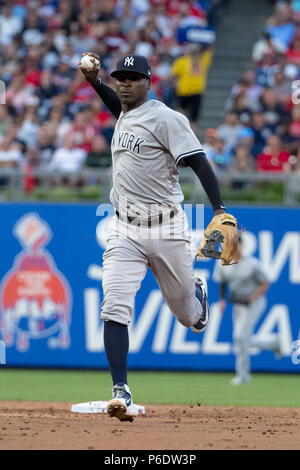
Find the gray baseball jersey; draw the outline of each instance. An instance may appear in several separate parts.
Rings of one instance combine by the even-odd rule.
[[[200,143],[191,128],[188,120],[184,115],[169,108],[163,103],[156,100],[149,100],[140,106],[130,111],[121,113],[115,127],[112,143],[113,179],[113,186],[110,197],[112,203],[119,212],[124,211],[128,213],[128,208],[125,201],[139,207],[141,216],[155,215],[155,210],[159,211],[158,205],[162,204],[171,208],[182,202],[184,198],[178,181],[179,177],[178,164],[183,158],[203,151]]]
[[[237,297],[247,297],[251,295],[260,283],[269,280],[258,260],[252,256],[246,256],[241,259],[239,263],[229,266],[224,267],[220,265],[217,270],[215,276],[215,280],[221,282],[227,282],[232,294]]]

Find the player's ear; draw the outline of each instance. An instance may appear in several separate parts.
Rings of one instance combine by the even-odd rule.
[[[148,89],[151,89],[151,80],[150,79],[146,79],[148,80]]]

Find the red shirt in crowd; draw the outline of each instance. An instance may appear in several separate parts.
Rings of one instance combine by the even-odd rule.
[[[290,156],[289,152],[284,151],[280,151],[277,156],[272,155],[268,153],[262,153],[258,156],[257,163],[257,170],[259,171],[263,171],[282,172],[284,169],[285,164],[289,163],[289,160]]]
[[[300,139],[300,120],[294,120],[290,125],[289,132],[291,136],[296,138]]]

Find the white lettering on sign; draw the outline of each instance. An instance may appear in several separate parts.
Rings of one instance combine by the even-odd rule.
[[[283,269],[287,261],[289,261],[289,281],[292,283],[300,283],[300,233],[296,232],[286,232],[283,237],[275,253],[274,250],[274,246],[273,233],[270,231],[263,231],[259,233],[259,245],[260,259],[265,270],[269,277],[271,282],[274,282],[278,280]]]
[[[263,324],[260,327],[255,336],[255,338],[269,338],[273,337],[278,336],[283,356],[290,356],[291,352],[292,336],[291,328],[290,324],[288,307],[283,304],[275,304],[271,309],[264,320]],[[278,332],[274,333],[275,327],[277,327],[277,331]]]

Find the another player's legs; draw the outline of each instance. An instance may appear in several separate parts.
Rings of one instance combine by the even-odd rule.
[[[236,377],[231,381],[232,385],[239,385],[250,382],[250,368],[249,347],[251,332],[248,327],[247,323],[248,317],[248,307],[244,305],[235,305],[233,309],[233,326],[234,324],[233,335],[236,356],[235,367]]]
[[[233,317],[234,329],[233,334],[236,351],[236,376],[231,383],[234,385],[239,385],[250,382],[251,378],[250,361],[250,347],[254,346],[258,347],[262,346],[268,350],[271,345],[270,349],[276,348],[277,344],[276,339],[271,342],[262,342],[253,338],[253,331],[259,318],[265,309],[266,305],[265,297],[261,297],[248,306],[240,305],[235,305],[233,311]]]
[[[280,334],[273,334],[266,337],[257,337],[252,334],[250,340],[250,347],[254,347],[260,350],[266,350],[273,351],[276,359],[280,359],[282,357],[283,353],[280,338]],[[252,303],[249,308],[250,310],[249,312],[252,317],[253,326],[252,327],[252,333],[256,323],[261,315],[264,311],[266,307],[266,299],[263,297]]]

